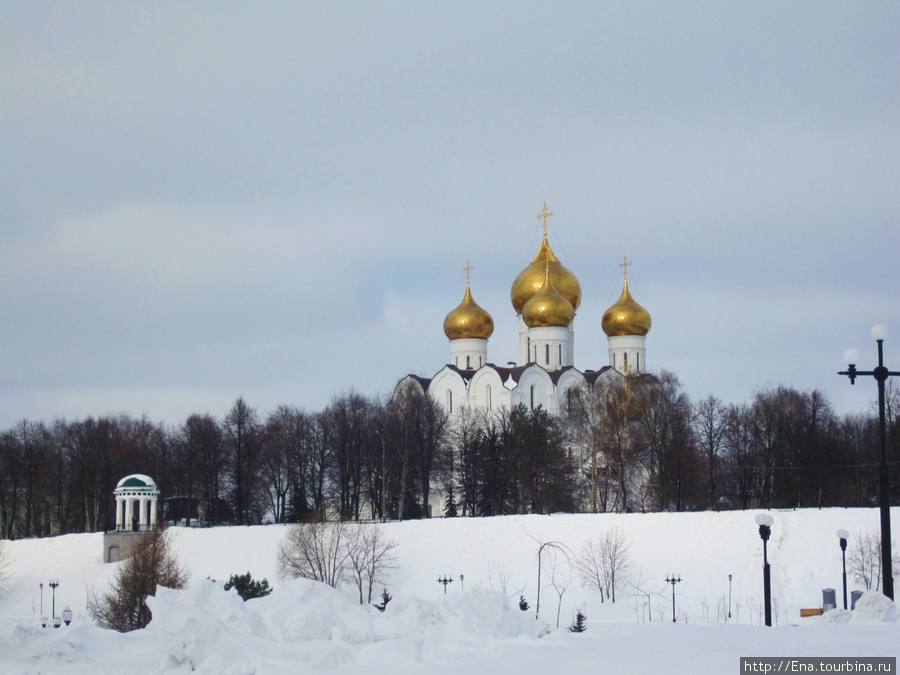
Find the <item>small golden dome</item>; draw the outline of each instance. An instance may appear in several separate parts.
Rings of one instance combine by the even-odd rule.
[[[639,335],[644,336],[649,332],[652,322],[649,312],[634,300],[629,292],[626,277],[622,294],[618,301],[603,314],[601,327],[607,336]]]
[[[579,308],[582,296],[580,284],[574,274],[559,262],[549,245],[545,230],[542,244],[534,260],[524,269],[520,272],[513,283],[510,296],[514,308],[517,314],[522,313],[525,304],[534,297],[544,284],[545,266],[549,265],[549,275],[554,289],[566,299],[575,311]]]
[[[489,313],[478,305],[474,300],[467,280],[466,293],[461,303],[447,315],[444,321],[443,328],[446,335],[450,340],[471,338],[487,340],[492,334],[494,326],[493,320]]]
[[[540,290],[527,301],[521,311],[523,320],[529,328],[550,326],[567,327],[572,323],[575,315],[575,309],[568,299],[555,290],[550,274],[549,262],[545,266],[544,280]]]

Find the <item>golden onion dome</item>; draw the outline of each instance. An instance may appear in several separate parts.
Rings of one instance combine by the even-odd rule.
[[[519,273],[513,283],[510,295],[513,306],[517,314],[522,313],[525,304],[534,297],[544,284],[545,266],[549,266],[549,277],[555,290],[566,299],[575,311],[579,308],[582,295],[580,283],[572,272],[562,265],[551,249],[545,231],[543,241],[537,255],[529,265]]]
[[[575,315],[575,310],[571,302],[555,289],[550,274],[549,262],[545,267],[544,279],[541,288],[525,304],[521,312],[523,320],[529,328],[550,326],[567,327],[572,323]]]
[[[467,286],[464,298],[460,304],[447,315],[444,321],[443,328],[446,335],[450,340],[461,339],[488,339],[492,334],[494,327],[493,320],[489,313],[478,305],[474,300],[467,280]]]
[[[622,294],[618,301],[603,314],[601,327],[607,336],[639,335],[644,336],[649,332],[652,322],[649,312],[634,300],[629,292],[626,277]]]

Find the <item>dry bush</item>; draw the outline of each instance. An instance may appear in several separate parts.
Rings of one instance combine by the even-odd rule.
[[[301,577],[320,581],[334,587],[345,581],[353,583],[359,591],[360,604],[371,602],[374,585],[384,582],[384,574],[395,567],[397,542],[387,538],[382,527],[374,524],[347,524],[343,522],[327,522],[323,523],[302,523],[291,526],[281,545],[278,556],[280,574],[284,579]]]
[[[87,609],[93,620],[101,627],[126,632],[146,627],[152,618],[146,603],[146,598],[156,593],[157,586],[179,589],[186,586],[186,575],[175,559],[170,549],[168,538],[164,531],[156,530],[147,533],[120,567],[112,581],[110,590],[100,596],[91,590],[89,594]]]
[[[291,526],[281,544],[278,555],[279,569],[282,578],[308,578],[325,583],[336,588],[344,577],[348,556],[347,539],[351,537],[348,526],[341,522],[325,523],[301,523]]]

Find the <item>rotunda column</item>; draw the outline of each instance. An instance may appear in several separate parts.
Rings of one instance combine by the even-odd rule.
[[[157,504],[158,496],[153,494],[150,499],[150,511],[149,515],[150,519],[150,525],[151,529],[155,529],[157,521]]]
[[[124,505],[123,500],[121,495],[116,495],[116,529],[120,530],[124,529]]]

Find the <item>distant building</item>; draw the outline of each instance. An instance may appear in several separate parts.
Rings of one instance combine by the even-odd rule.
[[[114,492],[116,500],[116,531],[104,533],[103,548],[103,563],[118,562],[126,557],[129,553],[141,540],[144,532],[155,528],[157,524],[157,502],[160,493],[153,479],[143,474],[132,474],[120,480]]]
[[[543,241],[534,259],[513,281],[510,297],[519,325],[520,348],[519,363],[508,362],[506,366],[497,366],[488,359],[488,341],[494,330],[493,317],[475,302],[470,287],[470,265],[466,265],[466,289],[462,302],[445,317],[443,329],[450,343],[450,361],[431,378],[408,375],[399,382],[395,391],[414,383],[433,398],[452,416],[465,407],[484,411],[507,410],[522,404],[531,409],[540,406],[551,414],[559,414],[566,400],[567,392],[574,386],[603,386],[628,374],[639,374],[647,371],[646,338],[652,324],[650,313],[633,299],[628,289],[627,258],[621,265],[625,271],[622,297],[603,314],[601,326],[608,339],[608,365],[582,372],[574,367],[575,335],[574,320],[582,298],[581,286],[576,276],[557,259],[548,242],[547,230],[550,213],[545,205],[539,219],[543,219]]]

